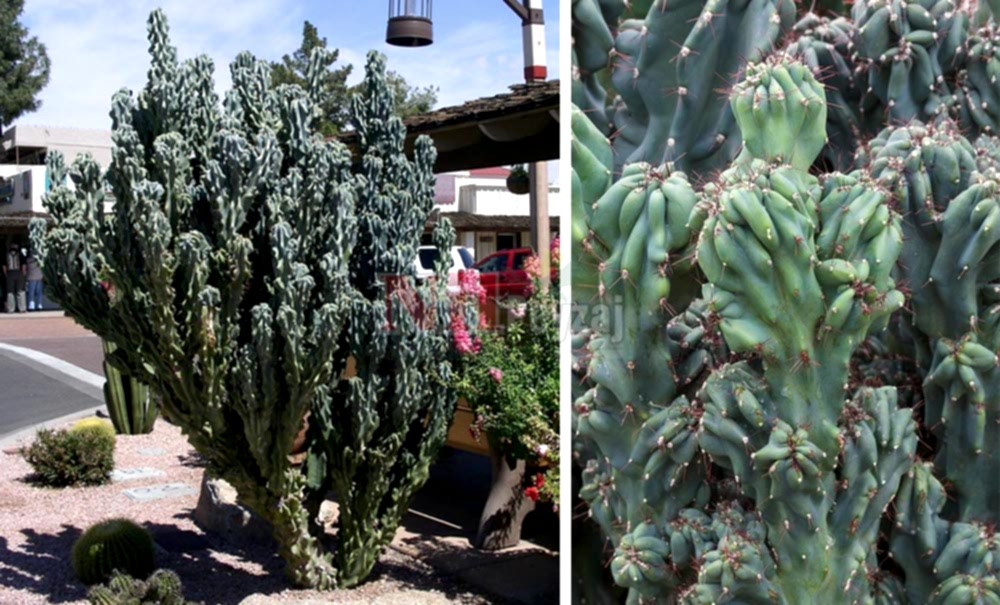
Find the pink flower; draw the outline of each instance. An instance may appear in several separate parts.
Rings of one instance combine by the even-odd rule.
[[[490,368],[488,372],[490,376],[497,384],[501,383],[503,376],[503,371],[497,368]]]
[[[530,498],[533,502],[537,502],[539,498],[539,491],[537,487],[532,486],[525,488],[524,493],[525,497]]]
[[[458,313],[452,314],[451,326],[454,345],[457,351],[463,355],[478,353],[480,348],[480,342],[478,338],[473,339],[469,333],[463,317]]]
[[[536,448],[535,453],[541,458],[545,458],[549,451],[549,446],[545,444],[539,444]]]
[[[486,289],[481,285],[480,276],[477,270],[467,270],[459,273],[459,284],[461,293],[463,298],[474,299],[478,300],[481,305],[486,301]]]
[[[523,269],[527,274],[529,278],[533,280],[541,278],[541,268],[539,258],[533,254],[524,261]]]

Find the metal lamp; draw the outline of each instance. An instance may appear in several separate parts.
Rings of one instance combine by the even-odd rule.
[[[430,45],[433,41],[432,0],[389,0],[389,14],[386,38],[387,43],[395,46],[412,47],[418,47]]]

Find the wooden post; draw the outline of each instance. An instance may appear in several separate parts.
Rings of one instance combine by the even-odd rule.
[[[550,269],[551,265],[550,248],[550,223],[548,205],[548,187],[547,164],[543,162],[529,164],[529,173],[531,185],[530,198],[531,238],[531,245],[538,255],[540,266],[542,289],[547,290],[550,283]]]

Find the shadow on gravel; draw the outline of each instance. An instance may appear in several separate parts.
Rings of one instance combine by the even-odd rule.
[[[64,524],[58,534],[42,534],[30,529],[20,530],[26,538],[26,543],[17,550],[11,550],[7,538],[0,536],[0,585],[22,590],[45,596],[48,603],[61,603],[86,599],[86,589],[74,576],[70,561],[70,552],[73,544],[83,531],[78,528]]]
[[[179,462],[182,466],[190,468],[207,468],[207,461],[201,455],[194,451],[189,452],[191,453],[184,454],[177,456]]]
[[[164,551],[158,560],[159,566],[171,569],[180,576],[186,599],[214,605],[237,605],[252,595],[273,595],[292,588],[284,575],[284,561],[276,554],[275,543],[225,538],[215,534],[181,529],[171,524],[145,523],[145,527]],[[483,593],[450,576],[387,548],[364,583],[351,589],[328,592],[300,591],[299,598],[318,601],[367,603],[386,593],[408,590],[438,593],[452,603],[481,605],[488,602],[497,605],[507,605],[507,601],[486,597]],[[254,570],[241,569],[218,559],[219,555],[233,557]],[[174,515],[175,519],[193,521],[191,512]],[[325,545],[331,549],[336,547],[332,538]]]

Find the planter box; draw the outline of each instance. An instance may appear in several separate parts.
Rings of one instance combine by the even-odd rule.
[[[459,398],[455,414],[449,429],[445,445],[451,447],[475,454],[489,456],[491,452],[488,441],[484,434],[478,442],[473,438],[469,430],[476,417],[464,398]],[[343,374],[343,378],[349,378],[355,375],[354,357],[349,357]]]
[[[485,435],[481,435],[480,440],[475,440],[469,430],[476,417],[464,398],[460,398],[454,417],[447,436],[446,445],[458,449],[475,454],[490,456],[490,449],[488,441]]]

